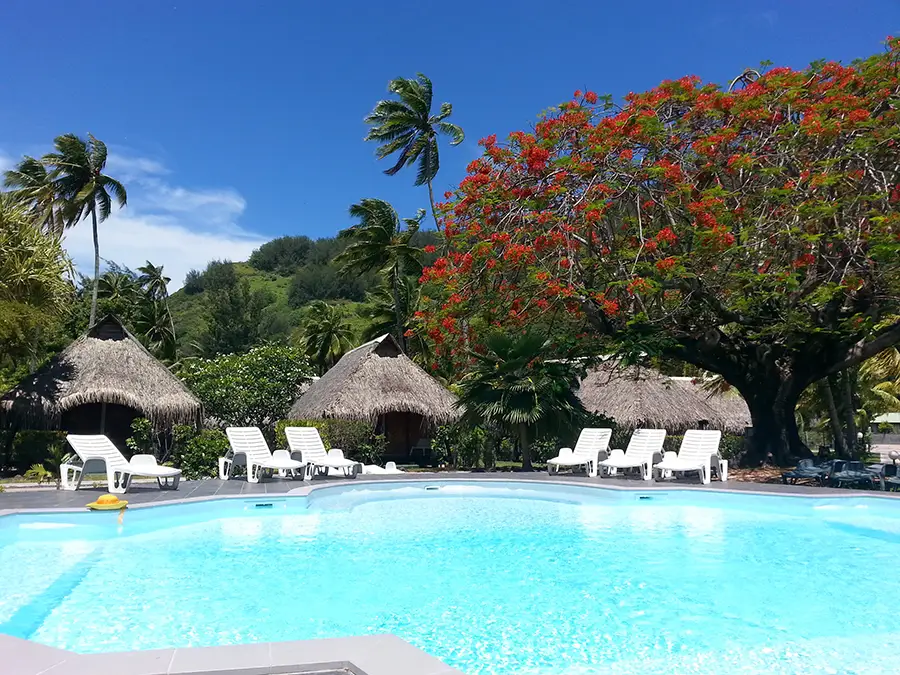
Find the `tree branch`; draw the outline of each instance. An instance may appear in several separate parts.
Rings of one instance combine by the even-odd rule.
[[[882,331],[870,342],[861,341],[852,347],[844,360],[828,367],[821,376],[833,374],[857,365],[876,354],[900,341],[900,320]]]

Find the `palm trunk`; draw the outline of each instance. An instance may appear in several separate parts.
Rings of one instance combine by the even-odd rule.
[[[522,424],[519,427],[519,437],[521,449],[522,461],[522,467],[524,471],[533,471],[531,456],[528,434],[528,430],[526,425]]]
[[[400,268],[397,264],[391,274],[392,280],[392,291],[394,307],[397,337],[398,343],[402,351],[406,354],[406,343],[404,333],[404,329],[400,305],[399,288],[399,284]]]
[[[834,398],[832,386],[831,377],[827,377],[822,382],[822,389],[825,399],[829,415],[829,422],[835,447],[835,451],[838,456],[846,456],[850,452],[845,447],[840,418]]]
[[[98,225],[96,213],[96,209],[94,207],[91,211],[92,216],[94,255],[94,278],[89,325],[93,326],[96,320],[97,310],[100,261],[98,235]]]
[[[432,213],[435,224],[436,229],[439,231],[440,227],[436,213],[435,203],[433,193],[432,181],[428,181],[427,185],[428,187],[430,203]]]
[[[845,417],[845,421],[844,428],[846,433],[845,438],[845,444],[854,458],[859,450],[859,440],[857,437],[857,432],[855,416],[856,409],[854,403],[854,397],[852,377],[853,374],[849,369],[842,374],[842,406]]]

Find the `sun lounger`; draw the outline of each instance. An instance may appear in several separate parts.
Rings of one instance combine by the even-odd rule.
[[[660,478],[664,472],[698,472],[702,483],[709,485],[714,468],[721,481],[725,479],[725,473],[718,452],[722,432],[718,430],[687,430],[684,435],[678,453],[670,452],[665,453],[662,461],[653,466]]]
[[[831,485],[835,487],[851,487],[855,485],[860,485],[867,487],[874,488],[877,479],[879,481],[881,489],[884,490],[883,466],[879,464],[877,468],[867,468],[862,461],[848,461],[843,468],[831,474],[830,479]]]
[[[304,463],[293,459],[286,450],[277,450],[272,454],[260,429],[256,427],[227,427],[226,432],[230,445],[229,451],[219,461],[219,478],[225,480],[230,479],[235,465],[246,465],[248,483],[258,483],[264,471],[278,471],[293,477],[305,467]]]
[[[574,468],[584,466],[588,476],[596,476],[598,468],[598,462],[607,457],[607,451],[611,436],[612,430],[607,428],[585,428],[580,434],[574,449],[570,448],[561,448],[557,457],[548,459],[547,464],[548,474],[558,473],[560,468],[565,467]]]
[[[795,484],[801,480],[814,480],[822,485],[831,468],[831,463],[826,462],[819,466],[815,465],[813,459],[807,458],[799,460],[796,469],[782,473],[782,480],[784,484]]]
[[[388,461],[384,467],[381,467],[377,465],[363,465],[361,472],[365,475],[375,475],[398,474],[404,473],[404,471],[400,470],[393,461]]]
[[[301,461],[307,464],[307,478],[311,478],[315,474],[328,475],[330,469],[336,469],[340,471],[347,477],[355,477],[360,470],[361,464],[352,460],[344,458],[342,450],[334,448],[326,451],[319,432],[315,427],[290,426],[285,428],[285,433],[292,457],[299,457]]]
[[[77,491],[85,474],[93,472],[106,473],[109,493],[125,493],[129,487],[133,476],[151,477],[156,478],[161,489],[176,489],[181,475],[180,469],[158,465],[153,455],[135,455],[129,462],[105,435],[79,435],[69,434],[67,440],[77,456],[60,465],[60,480],[62,489]]]
[[[632,435],[627,448],[624,452],[620,449],[614,449],[606,460],[600,461],[599,465],[608,476],[616,471],[636,468],[640,469],[643,479],[649,481],[652,477],[651,466],[661,458],[663,446],[667,432],[663,429],[636,429]]]

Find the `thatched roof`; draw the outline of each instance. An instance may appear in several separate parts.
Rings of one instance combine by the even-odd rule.
[[[25,426],[35,428],[59,428],[63,412],[84,404],[103,403],[128,406],[150,420],[156,428],[163,429],[175,424],[198,424],[202,418],[202,404],[165,366],[156,359],[124,327],[116,317],[109,315],[100,320],[84,335],[76,340],[42,367],[0,398],[0,422],[7,426]]]
[[[348,352],[295,402],[288,415],[292,419],[339,418],[374,422],[380,415],[390,412],[406,412],[419,414],[434,424],[442,424],[458,416],[455,406],[456,397],[405,355],[391,336],[386,335]]]
[[[671,433],[676,433],[705,424],[712,428],[740,434],[750,423],[750,416],[745,403],[737,394],[709,395],[688,378],[669,378],[652,369],[633,367],[623,367],[613,361],[608,361],[590,370],[582,382],[578,394],[587,410],[612,418],[624,428],[665,428]],[[728,396],[727,403],[721,400]]]

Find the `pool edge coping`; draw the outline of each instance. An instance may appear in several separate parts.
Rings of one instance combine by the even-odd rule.
[[[836,493],[806,492],[801,489],[808,486],[788,485],[778,485],[779,490],[745,489],[735,491],[712,485],[681,485],[651,481],[633,481],[613,483],[587,482],[557,477],[550,479],[544,474],[512,479],[499,475],[460,473],[451,474],[435,473],[421,477],[417,474],[406,477],[360,478],[298,486],[284,493],[272,494],[251,494],[207,495],[154,502],[128,504],[128,510],[138,510],[184,504],[226,500],[259,500],[304,497],[317,490],[353,487],[360,485],[376,485],[450,481],[497,482],[549,486],[557,485],[623,492],[644,492],[655,491],[688,493],[693,492],[714,493],[728,495],[747,495],[769,497],[786,497],[825,500],[868,499],[900,500],[900,494],[885,492],[858,492],[834,489]],[[33,515],[45,513],[82,513],[86,507],[46,507],[0,509],[0,518],[17,515]]]
[[[191,648],[146,650],[92,654],[81,654],[6,635],[0,633],[0,652],[5,656],[0,668],[7,664],[15,664],[17,675],[87,675],[99,672],[119,672],[131,675],[261,675],[316,673],[347,670],[355,675],[464,675],[457,670],[392,634],[381,634],[353,637]]]

